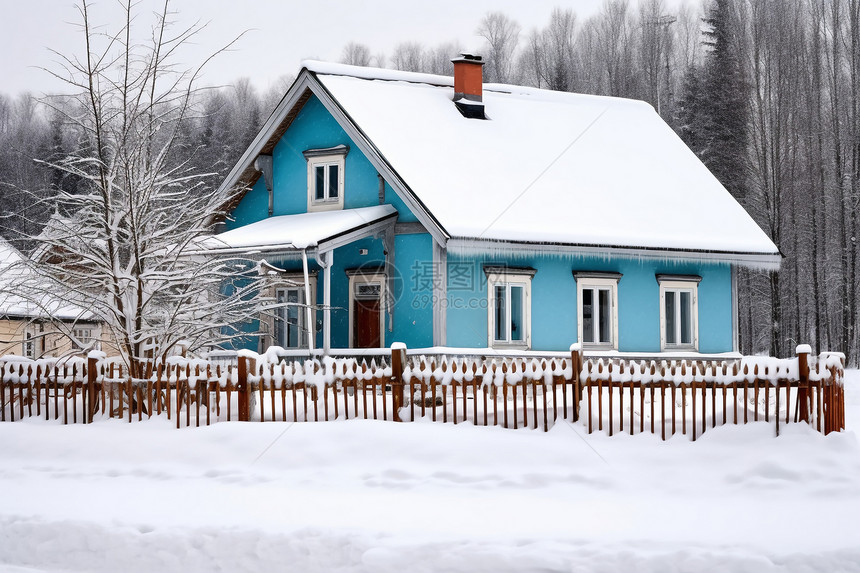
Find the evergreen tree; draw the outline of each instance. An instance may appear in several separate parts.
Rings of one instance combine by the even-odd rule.
[[[704,103],[705,96],[703,92],[702,81],[702,68],[695,66],[690,66],[685,75],[682,98],[676,104],[676,111],[677,115],[676,122],[678,134],[692,151],[701,157],[704,151],[706,138]]]
[[[702,70],[700,100],[703,134],[699,156],[720,181],[738,200],[743,201],[746,188],[746,160],[748,105],[747,90],[738,56],[738,49],[733,40],[731,11],[732,0],[714,0],[704,19],[706,26],[704,44],[708,49]]]

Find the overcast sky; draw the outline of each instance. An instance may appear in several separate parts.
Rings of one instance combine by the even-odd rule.
[[[285,74],[296,74],[304,57],[337,61],[345,44],[351,40],[367,44],[374,54],[382,52],[390,55],[395,45],[405,41],[419,41],[427,47],[458,39],[465,50],[479,51],[483,41],[474,33],[483,15],[490,10],[499,10],[520,23],[524,31],[545,26],[554,6],[571,7],[582,19],[597,12],[603,0],[436,0],[425,2],[397,0],[365,0],[355,1],[313,0],[304,2],[269,0],[174,0],[177,20],[186,25],[198,20],[209,23],[192,49],[185,54],[183,63],[190,67],[247,29],[231,53],[223,54],[209,67],[204,79],[206,84],[222,84],[247,75],[259,89],[265,90]],[[80,19],[73,0],[0,0],[2,19],[0,25],[0,91],[11,95],[26,91],[37,94],[59,90],[61,85],[40,67],[58,70],[51,48],[66,55],[83,54],[82,35],[76,26]],[[117,0],[96,0],[92,10],[94,20],[115,28]],[[142,14],[150,13],[162,3],[158,0],[139,0],[138,10]]]

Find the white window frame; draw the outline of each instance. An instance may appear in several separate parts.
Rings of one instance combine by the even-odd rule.
[[[344,206],[345,174],[345,159],[350,147],[343,145],[339,145],[331,148],[307,150],[303,153],[307,161],[307,208],[309,212],[336,210],[342,210]],[[338,166],[338,173],[337,198],[328,197],[328,190],[329,166]],[[316,167],[325,167],[325,197],[320,200],[316,199]]]
[[[387,294],[386,289],[387,282],[385,272],[381,270],[377,272],[363,272],[347,271],[349,282],[348,332],[350,346],[354,347],[355,343],[354,338],[354,317],[355,290],[357,284],[375,284],[379,285],[380,307],[379,317],[380,339],[380,348],[385,348],[385,316],[387,311],[386,304],[386,298]]]
[[[527,350],[531,348],[531,287],[532,279],[536,271],[532,269],[521,269],[505,267],[485,267],[484,269],[487,279],[487,295],[488,305],[487,309],[488,347],[493,348],[520,349]],[[496,296],[495,291],[497,286],[504,286],[506,290],[506,302],[505,315],[508,321],[511,314],[511,286],[518,286],[523,288],[523,303],[522,301],[524,335],[522,340],[511,340],[511,332],[506,332],[506,340],[496,340],[495,335],[496,328],[495,319]]]
[[[95,329],[90,326],[77,326],[72,329],[72,335],[75,340],[81,344],[74,343],[76,348],[83,348],[95,338]]]
[[[694,276],[657,275],[659,286],[660,328],[661,351],[698,351],[699,344],[698,323],[698,287],[701,277]],[[666,292],[680,293],[684,291],[691,292],[691,310],[690,314],[691,326],[691,336],[692,342],[688,344],[677,343],[668,345],[666,335],[667,319],[665,310]],[[676,316],[676,340],[680,340],[680,305],[676,304],[675,308]]]
[[[271,289],[271,295],[276,305],[279,304],[278,299],[279,292],[294,289],[298,290],[302,299],[305,297],[304,278],[303,273],[279,273],[275,283]],[[286,349],[307,349],[308,345],[306,340],[304,345],[296,347],[283,347],[283,340],[279,340],[279,320],[278,313],[282,308],[276,307],[270,315],[268,320],[270,327],[270,335],[271,345],[278,345]],[[312,307],[316,302],[316,296],[317,276],[309,275],[309,287]],[[308,340],[316,336],[316,312],[312,312],[312,323],[307,331]],[[299,316],[299,327],[306,327],[307,315],[304,306],[300,306]]]
[[[617,273],[604,273],[578,272],[574,271],[574,276],[577,283],[577,317],[578,339],[584,347],[595,349],[618,350],[619,322],[618,283],[622,275]],[[610,290],[610,324],[611,332],[608,342],[588,342],[584,340],[583,315],[584,310],[583,299],[583,290]],[[595,311],[594,321],[595,331],[599,330],[599,321],[597,317],[600,311]],[[593,301],[597,301],[600,297],[594,297]]]

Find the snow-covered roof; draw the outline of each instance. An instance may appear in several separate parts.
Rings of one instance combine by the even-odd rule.
[[[751,217],[648,104],[633,100],[558,92],[509,85],[485,84],[482,92],[488,120],[465,119],[453,105],[453,78],[308,61],[303,63],[435,219],[448,236],[457,239],[611,247],[762,255],[778,261],[778,249]]]
[[[33,287],[41,282],[37,277],[33,277],[22,255],[0,236],[0,318],[29,318],[67,320],[93,320],[92,315],[80,307],[69,303],[58,296],[47,294],[34,294],[25,298],[17,293],[23,288],[27,288],[33,294]]]
[[[208,238],[204,242],[204,246],[211,251],[289,250],[316,247],[325,242],[397,216],[397,211],[393,206],[386,204],[363,208],[327,211],[270,217]]]

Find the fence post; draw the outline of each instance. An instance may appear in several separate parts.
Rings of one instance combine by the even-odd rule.
[[[392,388],[392,396],[393,418],[394,422],[400,422],[399,410],[404,405],[404,388],[403,373],[406,360],[406,345],[401,342],[396,342],[391,345],[391,354],[392,376],[391,382]]]
[[[840,367],[830,366],[829,370],[830,376],[826,382],[822,381],[823,397],[824,435],[844,429],[844,396],[841,383],[844,381],[844,357],[840,362]]]
[[[808,357],[811,352],[811,346],[807,344],[801,344],[796,347],[796,353],[798,364],[798,372],[799,376],[798,385],[798,414],[799,421],[804,421],[810,424],[809,391],[809,368]]]
[[[579,412],[582,395],[582,388],[580,376],[583,363],[583,356],[581,346],[578,342],[570,345],[572,373],[572,380],[573,389],[572,393],[574,402],[573,407],[573,422],[579,421]]]
[[[87,411],[85,415],[85,423],[92,423],[95,414],[98,408],[98,393],[96,389],[96,385],[98,377],[98,356],[90,352],[87,359]]]
[[[250,421],[250,408],[248,383],[249,373],[254,367],[254,359],[239,355],[238,360],[237,384],[238,402],[238,411],[239,421]]]

